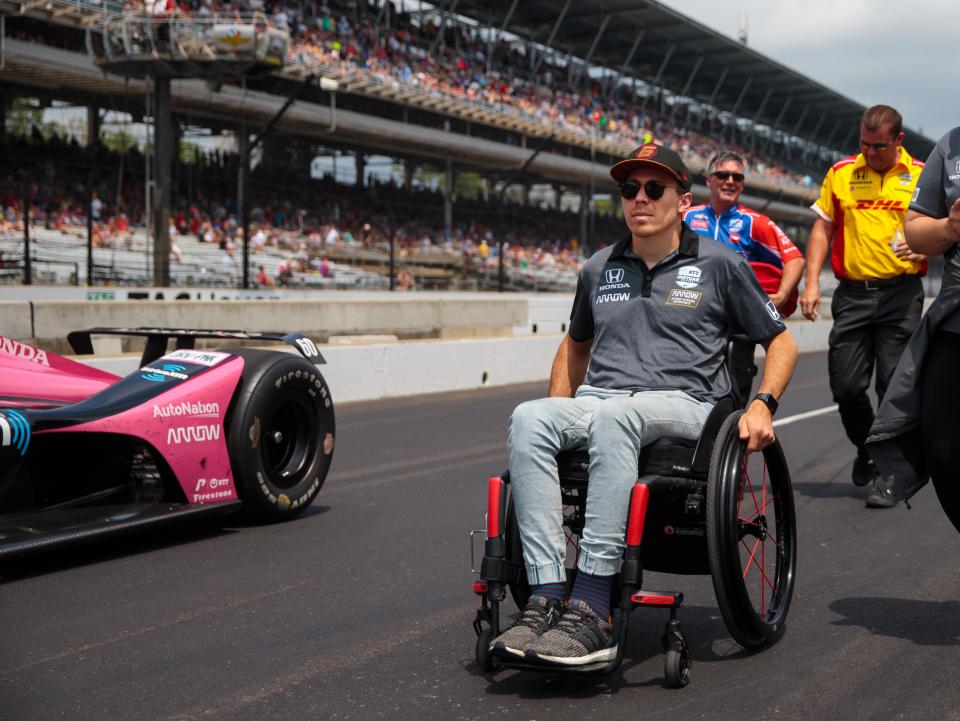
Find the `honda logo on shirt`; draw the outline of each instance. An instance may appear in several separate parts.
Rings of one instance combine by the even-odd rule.
[[[620,283],[623,279],[624,275],[624,270],[621,268],[615,268],[606,270],[606,280],[608,284]]]

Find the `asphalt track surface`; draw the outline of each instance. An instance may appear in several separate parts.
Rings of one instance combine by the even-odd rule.
[[[590,681],[512,671],[483,675],[473,661],[475,597],[470,590],[468,531],[483,524],[485,478],[505,466],[504,426],[514,404],[544,392],[540,384],[344,406],[338,410],[338,442],[332,472],[316,503],[295,522],[271,526],[199,527],[140,536],[0,566],[0,719],[6,720],[433,719],[951,719],[960,718],[960,538],[943,515],[931,487],[918,494],[911,509],[868,510],[849,478],[852,453],[835,412],[801,420],[778,428],[792,470],[798,514],[799,560],[795,596],[783,640],[762,652],[746,655],[729,637],[717,610],[709,577],[647,575],[646,588],[684,590],[687,599],[681,617],[694,660],[692,684],[681,690],[665,689],[659,640],[666,612],[640,609],[633,614],[624,666],[609,678]],[[823,354],[804,356],[778,418],[830,406]]]

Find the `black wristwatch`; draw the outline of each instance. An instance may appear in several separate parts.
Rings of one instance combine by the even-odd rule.
[[[757,393],[752,400],[758,400],[764,403],[770,411],[771,415],[775,414],[779,406],[777,399],[771,393]]]

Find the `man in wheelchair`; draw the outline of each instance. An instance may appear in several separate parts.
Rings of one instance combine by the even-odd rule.
[[[640,449],[660,438],[697,439],[713,404],[732,393],[724,360],[727,340],[735,328],[766,350],[766,362],[759,390],[739,422],[739,433],[749,452],[757,452],[773,442],[772,414],[795,368],[797,349],[781,318],[744,259],[718,243],[704,242],[680,220],[692,201],[690,175],[681,158],[669,148],[647,143],[610,168],[619,187],[630,236],[590,257],[581,272],[568,329],[553,363],[548,397],[520,404],[509,421],[508,449],[512,491],[531,596],[517,622],[491,641],[490,652],[503,658],[518,657],[567,666],[598,664],[618,654],[611,624],[611,588],[623,558],[630,490],[636,482]],[[557,453],[580,447],[589,449],[589,488],[575,581],[567,590],[561,492],[558,483]]]

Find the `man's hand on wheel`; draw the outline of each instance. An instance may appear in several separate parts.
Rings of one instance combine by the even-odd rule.
[[[747,441],[746,453],[751,453],[760,451],[774,442],[775,438],[772,422],[772,415],[768,407],[761,401],[752,401],[739,421],[739,436],[742,441]]]

